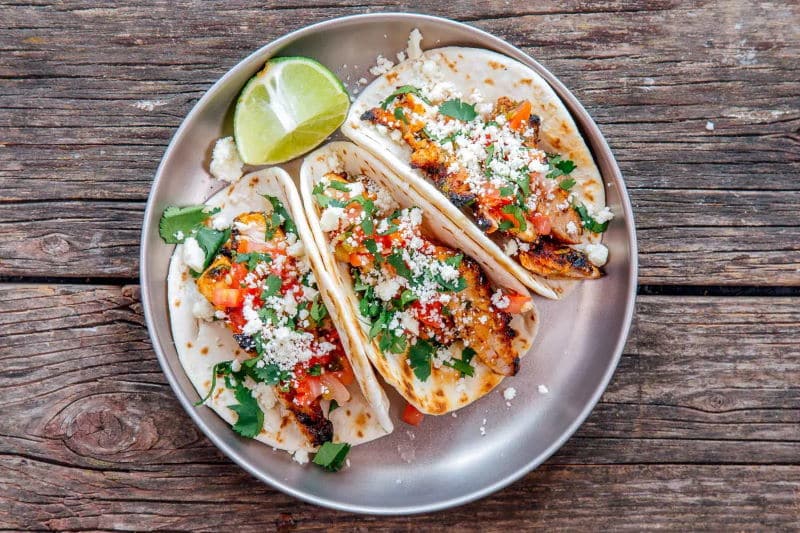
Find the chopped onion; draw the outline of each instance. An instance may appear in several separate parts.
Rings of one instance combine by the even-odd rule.
[[[350,393],[346,387],[334,376],[328,373],[320,375],[320,380],[325,387],[326,387],[331,398],[336,400],[340,405],[346,402],[350,399]]]

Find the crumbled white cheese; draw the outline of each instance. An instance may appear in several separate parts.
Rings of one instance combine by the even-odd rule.
[[[369,71],[372,75],[376,76],[380,76],[390,71],[394,64],[393,62],[387,59],[380,54],[376,57],[376,65],[370,68]]]
[[[212,159],[210,165],[210,172],[216,178],[225,181],[233,183],[239,180],[243,173],[243,163],[241,160],[233,137],[226,137],[218,140],[215,145],[212,152]]]
[[[573,221],[569,221],[566,226],[566,230],[568,234],[573,235],[577,234],[578,230],[577,226]]]
[[[539,384],[541,385],[538,385],[538,392],[541,394],[548,394],[549,392],[549,390],[547,386],[543,384]]]
[[[305,464],[309,462],[309,453],[305,450],[299,449],[294,452],[293,456],[293,460],[301,465]]]
[[[715,126],[714,122],[711,121],[707,121],[705,127],[706,130],[709,131],[713,131],[715,130]]]
[[[491,301],[493,305],[497,308],[502,310],[506,308],[510,305],[510,301],[509,297],[504,294],[501,289],[497,289],[491,296]]]
[[[416,59],[422,56],[422,52],[420,45],[423,37],[420,31],[416,28],[414,28],[409,35],[406,52],[408,59]]]
[[[328,232],[338,229],[340,219],[341,219],[344,213],[344,209],[340,207],[328,206],[322,213],[320,219],[320,230]]]
[[[287,255],[294,257],[299,257],[303,255],[304,251],[304,247],[303,242],[299,240],[292,244],[287,247]]]
[[[510,257],[516,255],[518,251],[518,247],[517,243],[515,239],[509,239],[504,246],[504,253]]]
[[[393,279],[387,279],[375,286],[375,294],[384,301],[388,301],[392,299],[397,292],[400,286],[397,280]]]
[[[241,363],[238,359],[234,359],[231,363],[231,371],[235,373],[240,371],[241,369]]]
[[[590,262],[597,267],[602,267],[607,263],[609,251],[605,245],[599,243],[597,244],[587,244],[585,247],[585,251]]]
[[[194,237],[188,237],[183,244],[183,259],[187,266],[197,272],[202,272],[205,260],[205,253]]]
[[[596,213],[592,214],[593,219],[598,223],[602,224],[613,219],[613,214],[611,210],[606,205],[603,209]]]
[[[401,51],[396,54],[396,56],[399,64],[405,61],[406,59],[406,55],[405,51]]]
[[[503,391],[503,395],[505,399],[509,401],[514,399],[516,397],[517,393],[516,389],[512,387],[508,387]]]
[[[184,239],[185,235],[183,231],[179,230],[174,233],[175,240],[181,241]]]

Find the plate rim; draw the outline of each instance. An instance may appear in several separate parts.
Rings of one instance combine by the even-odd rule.
[[[433,15],[397,12],[383,12],[341,16],[296,29],[269,42],[240,60],[212,85],[205,92],[184,118],[172,137],[164,152],[151,184],[145,209],[140,240],[140,291],[145,321],[150,339],[160,366],[180,404],[203,433],[223,454],[257,479],[282,492],[306,502],[340,511],[384,516],[417,514],[438,511],[463,505],[485,497],[508,486],[540,466],[569,440],[594,409],[616,371],[631,329],[637,296],[638,254],[634,215],[626,185],[616,160],[603,134],[583,105],[559,79],[532,57],[510,43],[475,26]],[[465,30],[491,45],[493,49],[525,64],[541,74],[566,104],[571,114],[580,116],[580,125],[587,137],[593,137],[609,163],[613,181],[619,192],[621,205],[626,221],[627,241],[630,251],[630,260],[627,279],[629,288],[621,332],[615,346],[613,356],[588,402],[565,430],[545,450],[534,457],[515,472],[482,488],[460,496],[427,504],[395,507],[379,507],[337,501],[307,493],[261,471],[242,457],[201,419],[193,403],[182,390],[161,346],[154,321],[148,287],[151,281],[148,271],[148,236],[157,224],[154,215],[154,190],[161,180],[165,165],[175,146],[182,137],[194,115],[198,113],[226,81],[245,65],[260,58],[264,61],[281,48],[301,38],[332,27],[361,21],[390,22],[399,19],[409,22],[421,21]],[[604,183],[609,176],[602,175]]]

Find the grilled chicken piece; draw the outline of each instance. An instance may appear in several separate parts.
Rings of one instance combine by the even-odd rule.
[[[602,276],[602,271],[597,267],[589,262],[586,254],[568,247],[559,245],[548,239],[543,239],[528,252],[521,251],[518,256],[520,263],[528,270],[535,274],[554,279],[595,279]]]
[[[225,281],[225,277],[229,273],[231,265],[231,260],[225,255],[219,254],[209,266],[201,275],[197,280],[197,287],[200,293],[211,303],[212,297],[215,287],[221,284],[228,285]]]
[[[583,232],[583,226],[579,215],[574,209],[570,208],[563,210],[558,209],[558,204],[562,205],[568,201],[569,192],[558,187],[554,192],[555,198],[552,200],[540,200],[537,206],[537,212],[548,217],[551,225],[551,233],[556,240],[568,244],[580,244]],[[570,222],[574,224],[575,230],[572,234],[567,230]],[[529,239],[528,242],[534,242]]]
[[[519,357],[512,343],[516,336],[516,331],[510,327],[511,315],[492,308],[491,299],[491,291],[484,273],[473,259],[465,256],[458,270],[466,281],[466,289],[456,294],[456,298],[450,307],[455,326],[461,339],[477,352],[477,357],[495,373],[507,376],[515,375],[519,368]]]
[[[325,418],[321,406],[319,399],[315,400],[306,407],[300,406],[294,403],[291,398],[291,392],[279,392],[277,396],[282,405],[293,415],[301,431],[313,446],[320,446],[325,442],[331,441],[333,437],[333,426],[331,421]]]

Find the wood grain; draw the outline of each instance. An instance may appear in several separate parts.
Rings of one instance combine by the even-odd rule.
[[[408,528],[419,522],[431,526],[501,529],[521,524],[533,528],[591,528],[600,523],[616,527],[741,528],[798,526],[800,498],[800,308],[794,298],[640,297],[637,318],[617,374],[593,414],[569,443],[542,467],[507,489],[476,504],[421,518],[377,519],[318,509],[267,488],[230,463],[192,424],[167,385],[148,343],[136,286],[18,285],[0,284],[0,409],[0,500],[11,503],[11,513],[0,513],[0,528],[204,528],[272,528],[293,523],[297,529],[316,528],[335,520],[338,527],[374,526]]]
[[[800,13],[796,5],[732,1],[708,2],[698,7],[669,1],[555,2],[527,7],[498,0],[477,4],[460,0],[438,7],[420,3],[311,2],[288,6],[275,2],[198,2],[111,7],[95,0],[50,4],[43,1],[0,4],[6,31],[0,34],[0,172],[1,228],[15,240],[24,242],[26,257],[7,242],[0,250],[0,276],[136,277],[138,254],[134,237],[154,172],[168,141],[185,114],[210,85],[251,50],[292,29],[335,16],[373,11],[421,10],[466,21],[509,40],[537,58],[569,86],[599,123],[618,159],[629,186],[639,229],[642,284],[750,285],[800,285],[800,218],[793,206],[800,204],[800,100],[797,59],[800,54]],[[55,218],[34,216],[43,210],[59,213]],[[119,202],[120,212],[113,218],[111,202]],[[81,203],[80,214],[70,213],[76,201]],[[713,121],[715,130],[706,131],[706,121]],[[128,230],[115,234],[117,222]]]

